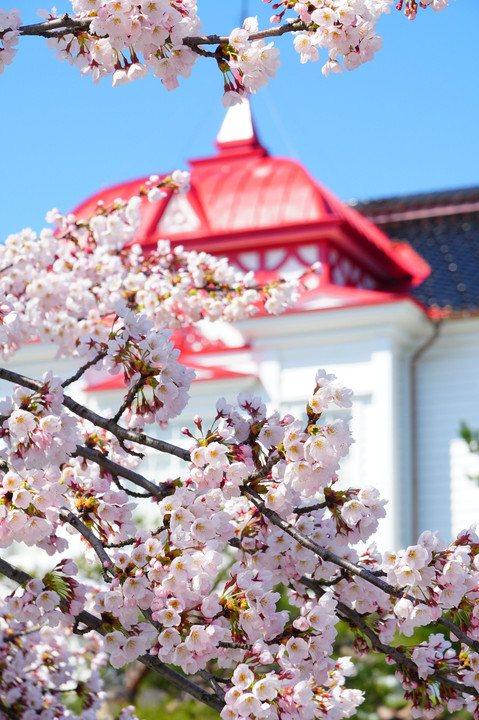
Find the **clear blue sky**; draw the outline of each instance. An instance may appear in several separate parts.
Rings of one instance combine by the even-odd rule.
[[[311,174],[343,199],[366,199],[398,194],[479,185],[479,0],[458,0],[440,14],[422,10],[413,23],[393,9],[378,25],[385,44],[373,62],[345,75],[322,76],[320,63],[301,66],[288,36],[277,41],[282,50],[282,65],[275,81],[253,98],[252,105],[259,136],[272,154],[292,156],[308,167]],[[113,90],[108,79],[96,87],[89,78],[82,78],[76,69],[58,61],[46,47],[44,38],[22,38],[15,62],[0,77],[1,116],[0,233],[3,237],[26,226],[41,229],[46,211],[55,205],[65,212],[99,188],[128,179],[185,167],[187,159],[210,154],[223,116],[221,77],[213,60],[199,60],[190,80],[182,80],[180,89],[169,93],[154,76]],[[238,22],[241,0],[202,1],[200,12],[206,32],[227,32]],[[23,7],[23,22],[36,22],[35,0],[16,0],[13,5]],[[249,0],[250,14],[270,15],[271,9],[257,0]],[[220,23],[214,21],[214,7],[223,6]],[[72,7],[62,0],[56,3],[59,13]]]

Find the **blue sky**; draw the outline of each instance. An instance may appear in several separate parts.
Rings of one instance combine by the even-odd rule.
[[[320,63],[301,66],[288,36],[277,41],[282,51],[282,65],[276,79],[252,100],[253,113],[260,138],[272,154],[293,157],[308,167],[311,174],[343,199],[366,199],[398,194],[479,185],[479,42],[479,0],[458,0],[440,14],[422,10],[413,23],[394,10],[378,24],[385,45],[373,61],[352,72],[323,78]],[[121,181],[187,166],[187,159],[210,154],[224,115],[221,77],[212,60],[199,60],[190,79],[182,81],[180,89],[169,93],[154,76],[113,89],[107,79],[96,87],[89,78],[82,78],[76,69],[58,61],[41,38],[22,38],[15,62],[0,76],[1,115],[0,231],[1,237],[27,226],[40,230],[47,210],[55,206],[65,212],[98,189]],[[226,33],[238,22],[241,0],[203,1],[199,8],[206,32]],[[23,7],[23,22],[36,22],[35,0],[17,0],[13,5]],[[249,0],[250,13],[267,18],[272,10],[257,0]],[[60,12],[69,10],[70,4],[61,0],[55,4]],[[219,5],[223,8],[215,21],[215,10]]]

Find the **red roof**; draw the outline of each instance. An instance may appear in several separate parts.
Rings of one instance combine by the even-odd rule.
[[[184,364],[189,368],[195,370],[196,376],[193,382],[204,382],[253,377],[251,374],[232,371],[220,366],[202,366],[189,361],[189,359],[183,359]],[[98,383],[88,385],[85,389],[86,392],[110,391],[124,390],[125,386],[123,375],[120,373]]]
[[[251,130],[237,139],[222,139],[217,144],[218,152],[212,156],[191,161],[191,188],[185,196],[170,193],[157,204],[143,203],[141,226],[134,241],[141,243],[146,251],[155,247],[159,238],[166,238],[189,249],[203,250],[219,256],[227,255],[242,268],[241,257],[245,253],[284,250],[288,253],[295,253],[297,247],[322,246],[322,263],[327,267],[329,250],[334,249],[335,255],[339,252],[357,266],[370,287],[388,291],[401,292],[422,282],[431,269],[412,249],[394,245],[384,232],[350,206],[342,202],[312,178],[302,165],[290,159],[271,157],[259,141],[251,124]],[[98,200],[108,202],[119,197],[127,199],[137,193],[147,177],[100,191],[75,209],[79,217],[86,217],[95,210]],[[339,283],[331,274],[325,272],[323,282]],[[268,270],[268,262],[258,268]]]

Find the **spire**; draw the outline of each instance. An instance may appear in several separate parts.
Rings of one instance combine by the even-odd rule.
[[[254,126],[249,100],[247,98],[243,98],[240,103],[228,108],[216,140],[216,144],[221,152],[240,151],[250,151],[254,148],[261,148]]]

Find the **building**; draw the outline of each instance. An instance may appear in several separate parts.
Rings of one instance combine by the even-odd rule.
[[[470,455],[458,434],[461,419],[479,428],[479,188],[388,199],[348,206],[311,178],[303,167],[290,159],[271,157],[257,138],[247,103],[229,110],[217,139],[217,154],[191,161],[191,190],[184,196],[175,195],[145,207],[137,240],[147,252],[161,237],[186,247],[226,256],[243,271],[253,270],[261,280],[295,272],[320,260],[323,270],[320,283],[303,293],[295,309],[277,317],[260,314],[228,331],[222,324],[216,330],[176,332],[175,341],[182,347],[181,361],[197,370],[189,413],[212,417],[217,397],[224,395],[232,401],[240,390],[251,389],[265,397],[273,408],[301,415],[312,390],[316,368],[325,367],[356,392],[351,424],[356,443],[342,467],[343,482],[354,486],[374,484],[390,502],[388,520],[383,522],[378,539],[383,549],[411,543],[423,529],[439,529],[445,540],[474,521],[479,512],[479,489],[467,476]],[[85,397],[100,409],[115,405],[122,384],[116,378],[91,378]],[[105,201],[135,195],[145,178],[100,191],[76,209],[80,217],[90,214],[100,197]],[[161,436],[177,439],[180,421]],[[34,373],[28,363],[20,369]],[[173,464],[163,471],[176,472]]]

